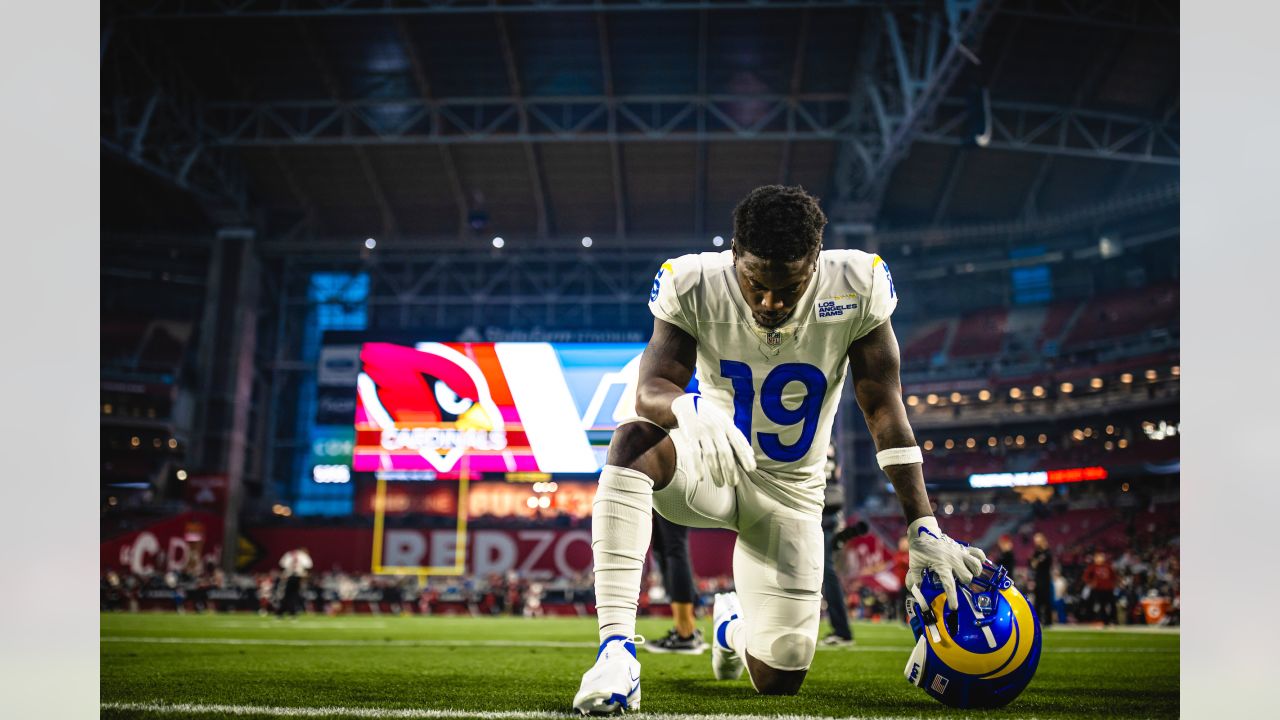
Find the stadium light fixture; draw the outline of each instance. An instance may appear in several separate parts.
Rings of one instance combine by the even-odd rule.
[[[950,395],[950,401],[953,403],[959,403],[962,399],[963,396],[958,392],[952,392]]]
[[[719,247],[723,246],[724,242],[724,238],[718,235],[712,238],[712,242],[715,247]]]
[[[1032,393],[1036,398],[1040,398],[1044,397],[1046,392],[1044,386],[1037,385],[1033,387]]]
[[[1154,369],[1148,369],[1145,374],[1146,379],[1149,381],[1155,381],[1157,378],[1157,371]]]
[[[111,507],[116,505],[118,501],[116,497],[111,495],[108,499],[108,503]]]
[[[1174,377],[1180,377],[1180,365],[1175,365],[1171,367],[1170,373]]]
[[[1104,449],[1111,452],[1114,448],[1114,443],[1109,440],[1104,443]]]
[[[1039,444],[1043,445],[1047,443],[1047,435],[1042,433],[1037,438]]]
[[[1113,435],[1115,431],[1114,425],[1108,424],[1105,429],[1105,433],[1108,435]]]
[[[966,448],[972,449],[976,447],[976,438],[971,437],[966,440]]]
[[[930,405],[934,405],[938,403],[939,398],[936,394],[930,393],[926,398],[926,402]]]
[[[374,238],[370,237],[364,241],[364,245],[367,249],[372,250],[377,246],[377,242]]]
[[[1015,439],[1015,443],[1018,447],[1022,447],[1026,444],[1026,439],[1024,435],[1018,435]]]
[[[176,449],[178,445],[178,441],[174,438],[169,438],[168,443],[168,447],[171,449]]]
[[[581,239],[581,243],[584,248],[589,248],[592,246],[593,242],[592,238],[588,236],[585,236]]]
[[[954,448],[955,444],[953,439],[947,439],[944,444],[944,447],[949,450]]]
[[[1009,396],[1013,399],[1019,399],[1022,397],[1022,393],[1021,389],[1017,387],[1014,387],[1009,390]]]
[[[988,440],[988,446],[992,448],[996,447],[1000,441],[994,436],[990,436]]]
[[[109,415],[113,413],[113,408],[112,404],[108,403],[103,405],[103,413]]]
[[[1129,483],[1125,482],[1127,483],[1123,483],[1121,488],[1123,492],[1127,493],[1128,492],[1130,488]]]
[[[1128,446],[1129,442],[1126,438],[1121,438],[1118,442],[1118,446],[1121,450]]]
[[[1060,386],[1060,392],[1065,394],[1069,394],[1073,392],[1074,388],[1073,384],[1069,382],[1063,382]]]
[[[954,508],[952,504],[947,504],[943,507],[943,511],[945,515],[952,515],[954,511]]]
[[[984,401],[990,400],[991,396],[991,392],[986,389],[982,389],[978,394],[979,400]]]
[[[181,481],[185,481],[188,477],[187,472],[183,469],[179,469],[176,473],[177,480]]]
[[[140,438],[137,436],[132,436],[130,442],[132,447],[136,448],[140,446]]]
[[[1126,372],[1121,375],[1120,378],[1121,383],[1125,384],[1129,384],[1133,382],[1133,374]]]
[[[926,451],[932,451],[934,447],[934,444],[932,440],[926,440],[923,444],[923,449]]]
[[[907,405],[913,407],[917,406],[919,403],[919,397],[915,395],[910,395],[907,399]]]
[[[1091,379],[1090,383],[1090,387],[1095,390],[1103,387],[1103,381],[1101,377],[1096,377]]]
[[[505,243],[504,239],[501,237],[494,237],[492,240],[492,247],[500,249],[504,247]]]

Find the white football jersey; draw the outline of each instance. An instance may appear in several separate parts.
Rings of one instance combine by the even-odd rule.
[[[886,321],[898,302],[887,265],[879,256],[856,250],[822,250],[815,276],[786,323],[772,332],[757,325],[737,284],[731,251],[685,255],[663,263],[654,281],[648,306],[656,317],[683,329],[698,341],[696,372],[700,393],[728,413],[753,444],[758,466],[751,479],[789,506],[820,509],[825,485],[824,466],[834,419],[847,370],[849,345]]]

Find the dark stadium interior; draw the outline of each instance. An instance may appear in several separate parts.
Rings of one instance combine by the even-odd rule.
[[[375,486],[372,473],[354,472],[346,482],[316,481],[327,388],[318,382],[320,351],[343,331],[426,341],[644,342],[653,326],[645,301],[659,265],[676,254],[727,250],[734,204],[759,184],[799,184],[820,198],[829,220],[824,246],[878,252],[891,266],[900,302],[892,321],[903,351],[903,390],[943,529],[994,552],[1007,535],[1020,582],[1035,586],[1027,568],[1034,533],[1045,533],[1065,576],[1064,619],[1115,622],[1087,602],[1081,573],[1098,549],[1120,570],[1120,622],[1148,623],[1143,598],[1164,598],[1159,623],[1177,622],[1179,507],[1179,20],[1176,2],[982,2],[955,27],[980,62],[947,52],[944,3],[810,2],[569,2],[340,3],[204,1],[169,4],[126,0],[102,5],[101,494],[104,608],[213,606],[255,610],[282,551],[307,543],[317,561],[311,601],[356,611],[511,612],[528,592],[530,577],[433,578],[374,576],[369,566]],[[881,581],[905,527],[851,392],[845,392],[836,428],[850,519],[868,519],[877,545],[848,554],[844,587],[858,618],[897,616]],[[569,474],[509,497],[499,477],[473,483],[489,509],[470,520],[478,531],[588,528],[592,478]],[[131,570],[115,540],[196,511],[213,512],[230,542],[167,571],[161,560]],[[408,482],[389,491],[385,529],[455,527],[459,502]],[[592,599],[589,573],[549,577],[540,588],[547,611],[579,615]],[[1014,487],[1018,475],[1094,468],[1096,473]],[[730,582],[720,561],[698,572],[702,595]],[[693,543],[719,553],[724,540],[708,530]]]

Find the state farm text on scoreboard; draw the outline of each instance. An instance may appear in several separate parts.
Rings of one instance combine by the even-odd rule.
[[[421,473],[441,480],[490,473],[596,473],[602,467],[609,439],[618,422],[634,414],[634,395],[643,343],[413,343],[365,342],[360,347],[356,386],[355,431],[352,466],[356,472]]]

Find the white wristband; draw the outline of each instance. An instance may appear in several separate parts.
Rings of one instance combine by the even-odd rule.
[[[877,461],[881,469],[891,465],[898,465],[919,463],[923,462],[922,452],[918,446],[896,448],[881,450],[876,455]]]

